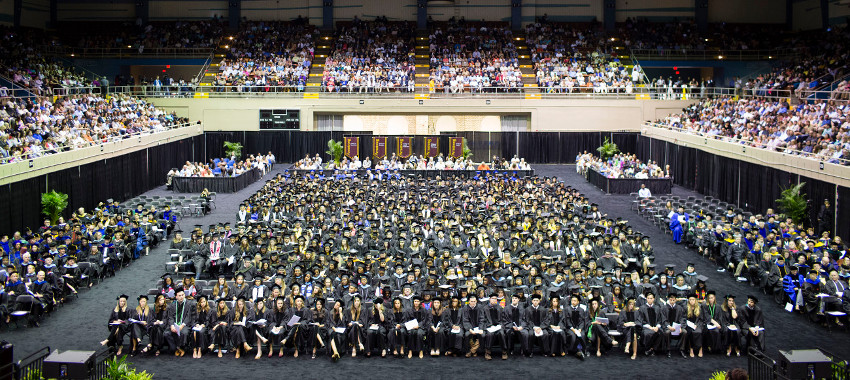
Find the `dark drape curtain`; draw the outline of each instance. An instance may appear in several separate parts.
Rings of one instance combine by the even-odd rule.
[[[817,217],[824,200],[829,200],[830,203],[833,210],[836,210],[835,205],[836,185],[822,181],[802,176],[800,176],[799,181],[806,183],[802,190],[806,195],[809,202],[809,222],[807,225],[817,226],[818,221]]]
[[[838,187],[838,199],[837,204],[833,206],[836,213],[838,222],[836,226],[836,233],[841,236],[843,241],[847,242],[850,238],[850,223],[847,222],[847,218],[850,218],[850,188],[844,187]]]
[[[40,194],[52,190],[67,194],[69,207],[63,212],[66,217],[80,207],[90,210],[110,198],[120,201],[126,200],[165,183],[167,171],[180,166],[186,161],[192,160],[197,145],[202,139],[188,138],[149,148],[115,157],[65,169],[7,185],[0,186],[0,214],[9,217],[0,217],[0,234],[10,234],[15,231],[23,231],[28,227],[35,229],[41,225],[43,218],[40,212]]]

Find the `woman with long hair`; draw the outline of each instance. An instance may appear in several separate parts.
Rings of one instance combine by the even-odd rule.
[[[627,354],[632,353],[631,358],[632,360],[636,359],[638,347],[638,311],[636,308],[636,302],[635,298],[631,297],[626,300],[625,306],[618,316],[618,330],[625,339],[625,347],[624,352]]]
[[[109,336],[106,340],[101,341],[101,345],[107,346],[112,346],[117,348],[116,355],[120,355],[123,347],[123,340],[124,336],[128,331],[130,313],[127,306],[127,300],[128,296],[123,294],[116,298],[117,302],[109,318],[108,327],[110,332]]]
[[[448,307],[444,313],[443,311],[443,318],[442,325],[446,331],[444,347],[445,345],[445,355],[448,356],[461,352],[463,345],[462,313],[461,312],[462,304],[458,296],[452,297]]]
[[[324,347],[329,338],[329,336],[325,327],[328,315],[327,309],[325,307],[326,302],[324,298],[316,298],[314,301],[314,305],[311,311],[312,317],[311,332],[307,340],[307,350],[312,352],[312,358],[315,359],[316,357],[317,350],[320,346]]]
[[[375,347],[381,349],[381,356],[386,357],[386,348],[385,337],[387,333],[387,328],[389,317],[384,308],[383,299],[379,297],[374,300],[372,309],[369,315],[366,327],[366,356],[371,357],[372,352]]]
[[[247,322],[254,319],[253,311],[246,306],[246,301],[245,297],[239,297],[230,313],[230,320],[231,320],[229,332],[230,340],[233,346],[235,353],[235,358],[240,358],[241,354],[240,349],[242,349],[247,353],[252,349],[247,342],[250,332]]]
[[[345,329],[346,325],[345,318],[344,304],[342,300],[337,299],[334,304],[333,308],[330,312],[328,318],[327,324],[328,333],[330,338],[329,353],[334,362],[338,361],[345,347]]]
[[[694,358],[694,348],[698,346],[698,356],[703,357],[702,337],[702,333],[705,326],[705,313],[702,313],[702,308],[700,304],[697,300],[697,295],[693,293],[688,295],[688,300],[686,306],[686,322],[684,327],[687,329],[686,343],[689,347],[690,353],[690,357]]]
[[[222,357],[222,349],[227,346],[228,334],[229,326],[232,321],[230,311],[227,305],[227,300],[224,298],[218,298],[215,310],[210,317],[210,344],[208,348],[211,353],[217,347],[216,351],[218,357]]]
[[[217,300],[221,299],[230,300],[232,299],[231,292],[231,288],[229,284],[227,284],[225,276],[221,275],[217,278],[217,283],[213,286],[212,293],[213,297]]]
[[[148,334],[148,329],[150,324],[153,320],[153,315],[147,303],[148,299],[148,295],[140,295],[137,299],[138,305],[132,314],[131,318],[135,320],[130,326],[131,344],[131,355],[134,356],[139,352],[139,345],[142,341],[143,336]],[[141,353],[146,353],[150,345],[142,349]]]
[[[407,322],[404,318],[404,307],[403,309],[401,298],[397,297],[392,300],[392,309],[390,315],[390,328],[387,337],[389,346],[393,348],[393,356],[404,355],[404,349],[405,337],[407,332],[404,323]]]
[[[190,337],[190,343],[193,350],[193,358],[202,358],[202,349],[207,346],[208,336],[208,329],[207,327],[212,316],[207,296],[203,295],[200,295],[196,304],[194,320],[196,325],[192,327],[192,334]]]
[[[430,342],[430,356],[439,356],[444,344],[445,332],[446,330],[442,322],[445,309],[440,298],[436,298],[431,301],[431,320],[436,322],[431,325],[427,332],[427,341]]]
[[[352,300],[350,308],[345,315],[347,334],[347,338],[352,347],[352,357],[356,357],[358,348],[361,352],[365,351],[365,346],[363,343],[365,339],[365,333],[364,328],[368,323],[369,316],[368,314],[369,310],[364,310],[362,304],[362,299],[360,295],[355,295]]]
[[[566,356],[565,347],[567,326],[566,328],[564,311],[560,303],[560,298],[556,296],[553,296],[550,301],[550,306],[548,309],[550,325],[547,329],[550,335],[550,347],[549,351],[552,357],[561,356]]]
[[[602,350],[607,350],[618,344],[617,342],[610,337],[608,323],[603,321],[600,321],[599,318],[606,318],[602,307],[598,298],[594,298],[590,300],[588,308],[588,313],[590,320],[590,327],[588,330],[588,343],[591,348],[596,347],[596,356],[598,357],[602,355]]]
[[[164,320],[166,320],[167,300],[166,296],[160,294],[155,297],[153,309],[153,320],[148,329],[148,334],[150,339],[150,343],[147,348],[148,350],[155,348],[155,355],[159,356],[161,347],[166,343],[165,340],[164,335],[166,328]]]
[[[741,354],[741,321],[735,301],[735,296],[730,294],[725,297],[725,301],[721,307],[721,314],[723,329],[723,343],[726,347],[726,356],[731,356],[733,349],[739,357]]]
[[[284,301],[283,297],[276,297],[274,301],[267,317],[268,328],[269,328],[270,339],[268,343],[269,349],[268,358],[272,357],[273,353],[273,348],[276,343],[280,346],[278,357],[283,357],[283,344],[281,344],[285,334],[288,321],[287,317],[288,313],[284,305]]]
[[[295,351],[293,355],[296,359],[299,355],[299,352],[304,350],[306,342],[311,333],[313,326],[310,324],[312,320],[311,310],[305,304],[304,296],[298,295],[294,297],[293,305],[289,309],[288,319],[292,319],[292,317],[297,316],[299,321],[290,327],[286,338],[282,341],[282,345],[286,345],[290,341]]]
[[[270,317],[270,311],[266,309],[264,298],[257,298],[254,302],[254,306],[253,310],[255,317],[251,325],[252,335],[257,337],[257,353],[254,360],[258,360],[262,355],[262,347],[269,342],[268,335],[268,320]]]

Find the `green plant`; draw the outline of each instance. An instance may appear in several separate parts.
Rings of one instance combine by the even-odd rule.
[[[344,150],[342,141],[338,142],[332,139],[330,139],[327,144],[328,146],[328,151],[325,152],[332,156],[335,163],[338,166],[342,158]]]
[[[469,160],[472,156],[473,154],[471,150],[468,145],[468,140],[464,138],[462,148],[462,156],[465,160]]]
[[[65,209],[68,205],[68,195],[63,193],[56,192],[55,190],[51,190],[50,192],[42,193],[41,196],[42,213],[50,219],[51,223],[55,224],[57,221],[59,216]]]
[[[44,378],[40,369],[32,368],[27,371],[26,372],[21,374],[21,379],[26,380],[40,380],[44,379]]]
[[[709,379],[710,380],[726,380],[726,372],[717,370],[719,371],[717,371],[713,372]]]
[[[600,147],[596,148],[599,153],[602,160],[606,160],[611,157],[620,152],[617,145],[611,141],[606,137],[603,143]]]
[[[783,212],[786,217],[790,217],[797,224],[803,223],[806,217],[807,209],[807,200],[802,192],[805,182],[801,182],[801,183],[785,189],[781,192],[780,198],[776,200],[779,206],[778,208]]]
[[[234,157],[238,160],[241,156],[243,146],[239,142],[234,142],[224,141],[224,147],[227,157]]]
[[[107,362],[107,375],[104,379],[113,380],[152,380],[152,374],[150,374],[145,371],[137,372],[135,368],[130,366],[126,361],[127,357],[126,355],[119,357],[115,357]]]

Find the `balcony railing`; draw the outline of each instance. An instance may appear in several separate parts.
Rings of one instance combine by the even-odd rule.
[[[41,46],[41,51],[46,54],[77,58],[205,58],[213,52],[213,47],[198,48],[176,47],[168,47],[146,48],[140,50],[137,46],[109,48],[98,47],[86,48],[66,46]]]
[[[719,60],[742,61],[761,61],[778,59],[796,56],[797,52],[793,49],[785,48],[780,49],[748,50],[710,49],[703,49],[699,50],[682,48],[678,49],[668,48],[636,48],[631,50],[632,56],[639,60],[704,60],[708,61]]]

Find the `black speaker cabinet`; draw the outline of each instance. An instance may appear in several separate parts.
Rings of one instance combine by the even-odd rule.
[[[813,374],[815,379],[827,379],[831,378],[831,359],[817,349],[806,349],[802,350],[780,351],[779,370],[780,373],[792,379],[811,379]]]
[[[93,368],[95,356],[95,351],[77,351],[69,350],[62,352],[56,350],[43,360],[43,375],[45,378],[66,379],[88,379]]]

